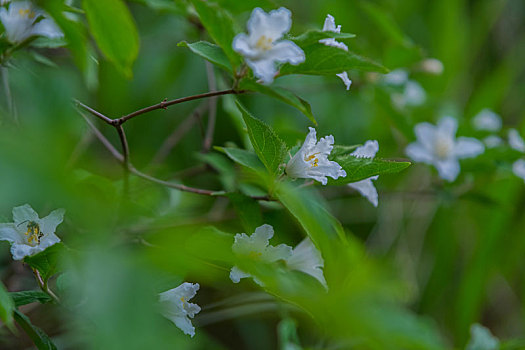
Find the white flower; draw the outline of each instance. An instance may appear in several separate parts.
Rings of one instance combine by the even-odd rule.
[[[334,17],[328,14],[324,22],[323,31],[331,31],[336,33],[340,33],[341,29],[341,25],[336,26]],[[326,38],[318,41],[325,45],[334,47],[348,51],[348,47],[344,43],[336,41],[334,38]],[[343,82],[346,87],[346,90],[349,90],[352,82],[348,77],[347,72],[343,72],[335,75],[341,78]]]
[[[185,282],[177,287],[159,294],[159,299],[162,309],[161,311],[162,315],[170,320],[186,334],[192,337],[195,335],[195,329],[192,324],[190,318],[193,318],[201,309],[197,304],[189,303],[188,300],[192,299],[196,294],[200,287],[198,283],[191,283]]]
[[[491,110],[486,108],[482,110],[472,119],[472,123],[475,129],[480,130],[495,131],[499,131],[502,126],[502,121],[500,116]]]
[[[482,142],[474,138],[460,137],[456,139],[457,121],[451,117],[444,117],[438,122],[437,126],[424,122],[416,125],[414,130],[418,140],[408,145],[406,149],[406,154],[414,160],[435,166],[440,176],[447,181],[451,181],[455,180],[460,171],[459,159],[474,157],[484,152],[484,146]]]
[[[340,33],[341,31],[341,25],[336,26],[334,17],[329,14],[328,14],[325,20],[323,28],[323,31],[330,31],[336,33]],[[334,47],[339,48],[343,50],[348,51],[348,47],[344,43],[336,41],[334,38],[327,38],[319,40],[319,43],[321,43],[325,45]]]
[[[359,192],[366,198],[377,208],[378,202],[378,194],[376,189],[372,181],[378,179],[378,175],[353,183],[349,183],[348,186],[355,189]],[[358,157],[370,158],[374,158],[379,149],[379,143],[375,140],[368,140],[364,145],[357,148],[351,155]]]
[[[274,236],[274,231],[272,226],[266,224],[257,228],[253,234],[249,236],[244,233],[235,235],[232,250],[236,256],[266,263],[271,263],[280,260],[286,260],[292,253],[292,248],[284,244],[281,244],[276,247],[269,245],[269,240]],[[249,277],[253,277],[236,266],[231,268],[230,279],[235,283],[239,283],[240,279]],[[254,277],[255,282],[261,285],[263,285],[261,281]]]
[[[327,159],[333,147],[334,139],[332,135],[321,138],[317,143],[316,130],[310,126],[310,131],[306,138],[304,143],[300,149],[286,165],[286,174],[292,178],[311,178],[322,183],[323,185],[327,185],[327,175],[335,179],[346,176],[346,173],[338,163]]]
[[[328,287],[323,273],[324,261],[320,253],[308,236],[294,248],[290,257],[286,261],[287,266],[291,269],[303,272],[315,278],[326,288]]]
[[[494,148],[499,146],[503,144],[503,141],[499,136],[495,135],[489,135],[483,139],[484,144],[488,147],[486,148]]]
[[[383,79],[386,84],[397,86],[404,85],[408,80],[408,73],[406,70],[400,69],[396,69],[385,75],[384,75]]]
[[[34,255],[59,242],[60,238],[55,235],[56,227],[62,222],[65,211],[64,209],[59,209],[55,210],[45,217],[40,219],[35,211],[27,204],[12,209],[14,223],[0,223],[0,240],[4,240],[11,243],[11,253],[14,260],[20,260],[27,256]]]
[[[303,50],[293,42],[288,40],[278,40],[291,29],[291,12],[287,9],[282,7],[277,10],[273,10],[268,14],[260,8],[255,8],[252,13],[247,25],[248,35],[244,33],[239,34],[234,38],[232,46],[234,50],[244,56],[246,62],[252,69],[255,75],[267,84],[272,82],[277,71],[275,63],[283,63],[287,62],[294,65],[304,62],[305,58]]]
[[[525,160],[523,159],[519,159],[513,163],[512,170],[513,168],[513,173],[518,177],[519,177],[525,181]]]
[[[58,38],[63,36],[63,34],[53,20],[43,11],[35,7],[28,1],[17,1],[9,4],[8,9],[4,8],[0,8],[0,20],[4,26],[7,39],[12,43],[19,43],[33,36],[43,36],[51,38]]]
[[[436,75],[440,75],[444,72],[444,67],[443,63],[439,60],[435,58],[430,58],[423,60],[421,63],[421,68],[424,72]]]
[[[500,342],[497,338],[492,335],[489,329],[479,324],[473,324],[470,328],[471,337],[465,349],[466,350],[496,350],[500,349]]]
[[[508,134],[508,140],[510,147],[520,152],[524,153],[525,151],[525,143],[523,139],[520,135],[518,131],[515,129],[509,129]]]

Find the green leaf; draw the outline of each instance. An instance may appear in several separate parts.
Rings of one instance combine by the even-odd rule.
[[[263,224],[263,220],[260,208],[258,203],[256,200],[241,193],[228,193],[227,196],[231,201],[236,212],[245,230],[249,234],[255,231],[255,229]]]
[[[369,59],[356,54],[350,51],[346,51],[335,47],[328,46],[321,44],[313,44],[303,48],[306,58],[305,62],[295,66],[286,63],[280,70],[280,75],[295,74],[320,75],[329,75],[341,73],[341,72],[351,70],[371,71],[373,72],[388,73],[389,69]]]
[[[247,127],[250,140],[257,155],[270,173],[275,174],[278,172],[279,167],[283,162],[286,152],[286,144],[281,140],[270,126],[262,121],[254,117],[238,102],[236,102],[238,107],[242,114]]]
[[[234,191],[237,185],[235,177],[235,170],[233,166],[229,160],[222,154],[214,152],[209,153],[197,153],[196,156],[198,159],[206,163],[216,170],[219,174],[219,178],[222,184],[224,189],[228,191]]]
[[[335,161],[346,171],[347,175],[346,177],[335,180],[329,178],[328,183],[330,185],[341,185],[362,180],[372,176],[390,173],[396,173],[406,168],[412,164],[409,162],[402,162],[386,160],[375,158],[374,159],[368,158],[360,158],[349,155],[330,158]]]
[[[0,320],[12,331],[16,330],[14,327],[13,312],[15,309],[15,304],[10,294],[5,287],[3,283],[0,282]]]
[[[276,86],[270,86],[259,84],[252,80],[243,80],[240,84],[240,89],[250,90],[262,93],[277,99],[292,106],[296,108],[300,111],[306,116],[316,125],[318,125],[312,113],[311,107],[309,103],[296,95],[289,90]]]
[[[13,292],[9,293],[12,298],[14,302],[16,307],[17,307],[35,302],[38,302],[44,304],[52,301],[52,298],[47,294],[41,291],[37,290],[32,290],[28,291]]]
[[[293,41],[302,48],[311,44],[318,43],[320,39],[333,38],[338,40],[343,39],[348,39],[353,38],[357,35],[349,33],[338,33],[330,31],[311,30],[304,33],[297,37],[290,37],[289,39]]]
[[[65,247],[62,243],[58,243],[53,245],[41,252],[37,254],[32,256],[28,256],[24,258],[24,262],[28,264],[31,267],[38,270],[43,280],[46,281],[53,275],[58,272],[58,266],[60,258],[65,249]]]
[[[187,47],[194,53],[198,55],[212,63],[228,71],[228,72],[232,72],[232,68],[228,58],[220,47],[211,43],[205,41],[201,41],[193,43],[188,43],[185,40],[177,44],[181,47]]]
[[[362,145],[350,145],[352,146],[346,145],[334,145],[329,157],[334,158],[340,156],[347,155],[351,153],[357,149],[357,148]]]
[[[231,159],[235,162],[251,169],[257,172],[264,171],[264,165],[260,160],[255,153],[241,149],[237,148],[221,147],[214,147],[219,151],[223,152]]]
[[[203,25],[213,39],[224,51],[234,69],[240,64],[240,56],[233,50],[232,43],[236,33],[234,24],[231,14],[216,4],[201,0],[193,0],[192,2],[196,10]]]
[[[390,14],[390,13],[386,11],[377,5],[370,2],[362,1],[358,3],[361,8],[366,12],[375,25],[375,27],[391,40],[403,46],[408,47],[413,45],[412,40],[407,36],[406,36]]]
[[[38,327],[34,326],[29,319],[29,318],[17,310],[14,310],[14,318],[21,328],[23,329],[39,350],[56,350],[57,348],[52,342],[51,340],[44,331]]]
[[[122,72],[128,77],[132,76],[132,65],[138,55],[139,49],[139,36],[134,21],[128,8],[122,0],[84,0],[83,5],[91,32],[98,46],[110,62],[111,62]]]

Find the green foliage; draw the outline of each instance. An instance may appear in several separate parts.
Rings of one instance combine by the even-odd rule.
[[[221,147],[216,147],[216,149],[223,152],[231,159],[237,163],[240,164],[257,172],[264,172],[264,165],[259,159],[255,153],[241,149],[237,148]]]
[[[51,277],[58,272],[59,265],[66,249],[63,244],[57,243],[37,254],[32,256],[28,256],[24,258],[24,262],[28,264],[32,268],[38,270],[43,280],[46,281]]]
[[[132,66],[139,52],[139,39],[137,30],[133,19],[125,3],[121,0],[107,0],[103,2],[95,0],[83,0],[83,5],[89,24],[91,32],[98,46],[107,58],[110,61],[123,73],[128,77],[132,77]]]
[[[286,154],[286,147],[284,143],[269,125],[251,115],[241,104],[237,102],[237,106],[242,113],[245,122],[247,126],[249,137],[256,153],[269,172],[273,174],[277,174]]]
[[[14,324],[13,313],[15,309],[15,302],[12,297],[5,287],[3,283],[0,283],[0,320],[12,331],[14,331]]]
[[[43,304],[47,303],[52,301],[51,297],[47,294],[41,291],[33,290],[29,290],[25,291],[15,292],[8,293],[14,302],[15,306],[17,307],[28,304],[36,302]]]
[[[188,43],[183,41],[178,44],[178,46],[185,47],[189,48],[192,52],[198,55],[212,63],[222,68],[231,73],[232,71],[231,65],[227,57],[222,49],[218,46],[205,41],[201,41],[193,43]]]
[[[57,348],[48,336],[38,327],[32,324],[29,318],[16,309],[14,312],[14,318],[17,323],[25,332],[34,343],[38,350],[56,350]]]
[[[328,38],[333,38],[339,41],[346,39],[354,38],[356,34],[344,33],[338,33],[330,31],[310,30],[296,37],[289,38],[301,47],[305,47],[311,44],[316,44],[320,40]]]
[[[399,172],[405,169],[412,164],[409,162],[404,162],[384,160],[376,158],[362,158],[346,154],[331,158],[338,163],[346,172],[346,177],[339,178],[335,180],[329,179],[329,184],[336,185],[341,185],[362,180],[372,176]]]

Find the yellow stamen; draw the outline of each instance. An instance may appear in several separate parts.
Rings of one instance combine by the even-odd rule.
[[[252,251],[249,253],[249,257],[252,259],[257,259],[261,257],[262,255],[262,253],[260,252],[256,252]]]
[[[31,19],[35,17],[35,12],[30,9],[20,9],[19,11],[19,15],[22,17],[26,17]]]
[[[267,37],[264,35],[262,35],[258,40],[256,44],[256,47],[262,50],[268,50],[272,49],[273,45],[273,41],[272,39]]]

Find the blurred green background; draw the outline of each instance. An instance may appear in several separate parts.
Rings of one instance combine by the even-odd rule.
[[[28,202],[43,216],[55,208],[66,208],[66,218],[56,232],[73,251],[63,278],[53,282],[53,287],[73,297],[64,306],[30,305],[22,310],[63,349],[93,348],[110,349],[176,348],[185,349],[277,349],[296,328],[304,348],[352,348],[319,324],[326,324],[262,291],[252,283],[232,284],[225,266],[209,266],[200,259],[214,248],[197,246],[193,254],[178,254],[177,249],[152,249],[150,245],[181,243],[197,227],[213,225],[228,233],[246,232],[227,198],[211,198],[170,190],[131,176],[129,196],[123,199],[123,168],[91,133],[72,103],[75,98],[114,118],[164,100],[210,91],[205,61],[176,44],[184,39],[191,42],[208,37],[180,10],[186,5],[180,1],[127,1],[140,34],[140,51],[130,80],[94,51],[90,71],[80,72],[66,48],[20,50],[2,72],[10,87],[12,109],[4,83],[0,92],[0,222],[11,222],[11,208]],[[372,58],[391,69],[404,68],[426,90],[427,101],[418,107],[395,108],[379,74],[349,71],[353,84],[348,92],[337,77],[286,76],[274,84],[290,88],[312,105],[320,137],[331,133],[339,144],[360,144],[371,138],[380,141],[379,158],[404,159],[404,147],[415,138],[411,128],[420,121],[436,122],[444,114],[458,118],[460,135],[483,137],[471,127],[470,119],[483,108],[491,108],[502,116],[504,128],[515,127],[525,135],[525,2],[517,0],[254,1],[221,0],[217,2],[230,11],[241,29],[255,6],[268,10],[284,6],[293,12],[292,34],[322,27],[326,14],[332,14],[345,32],[357,34],[349,49]],[[341,221],[350,239],[363,246],[362,254],[381,266],[353,272],[373,291],[390,294],[438,329],[445,348],[462,348],[468,342],[470,325],[478,321],[503,340],[525,338],[525,268],[525,185],[511,170],[512,153],[503,147],[462,163],[462,172],[454,184],[441,181],[432,167],[416,164],[399,174],[378,177],[379,205],[377,209],[350,188],[327,187],[320,190],[332,214]],[[220,153],[200,154],[208,115],[191,116],[202,101],[193,101],[150,113],[125,124],[134,167],[157,177],[207,189],[236,189],[244,175]],[[195,319],[198,334],[191,340],[151,308],[157,293],[174,287],[183,281],[200,282],[201,288],[195,300],[204,309]],[[271,124],[290,147],[303,141],[310,122],[298,110],[266,96],[253,94],[237,97],[253,114]],[[262,204],[262,219],[277,229],[271,244],[297,244],[305,234],[279,205]],[[214,145],[233,143],[244,148],[246,139],[237,131],[232,97],[219,98]],[[30,271],[11,259],[8,243],[0,243],[0,276],[10,291],[37,288]],[[166,139],[184,122],[189,128],[161,163],[151,163]],[[7,349],[31,348],[30,339],[13,335],[4,327],[0,329],[0,347]],[[420,69],[424,58],[437,58],[445,65],[442,74],[430,74]],[[104,135],[120,150],[115,130],[92,118]],[[219,89],[229,84],[222,71],[214,70]],[[368,317],[373,310],[356,310],[355,320]],[[49,59],[50,65],[35,60],[32,51]],[[398,322],[378,313],[385,324]]]

